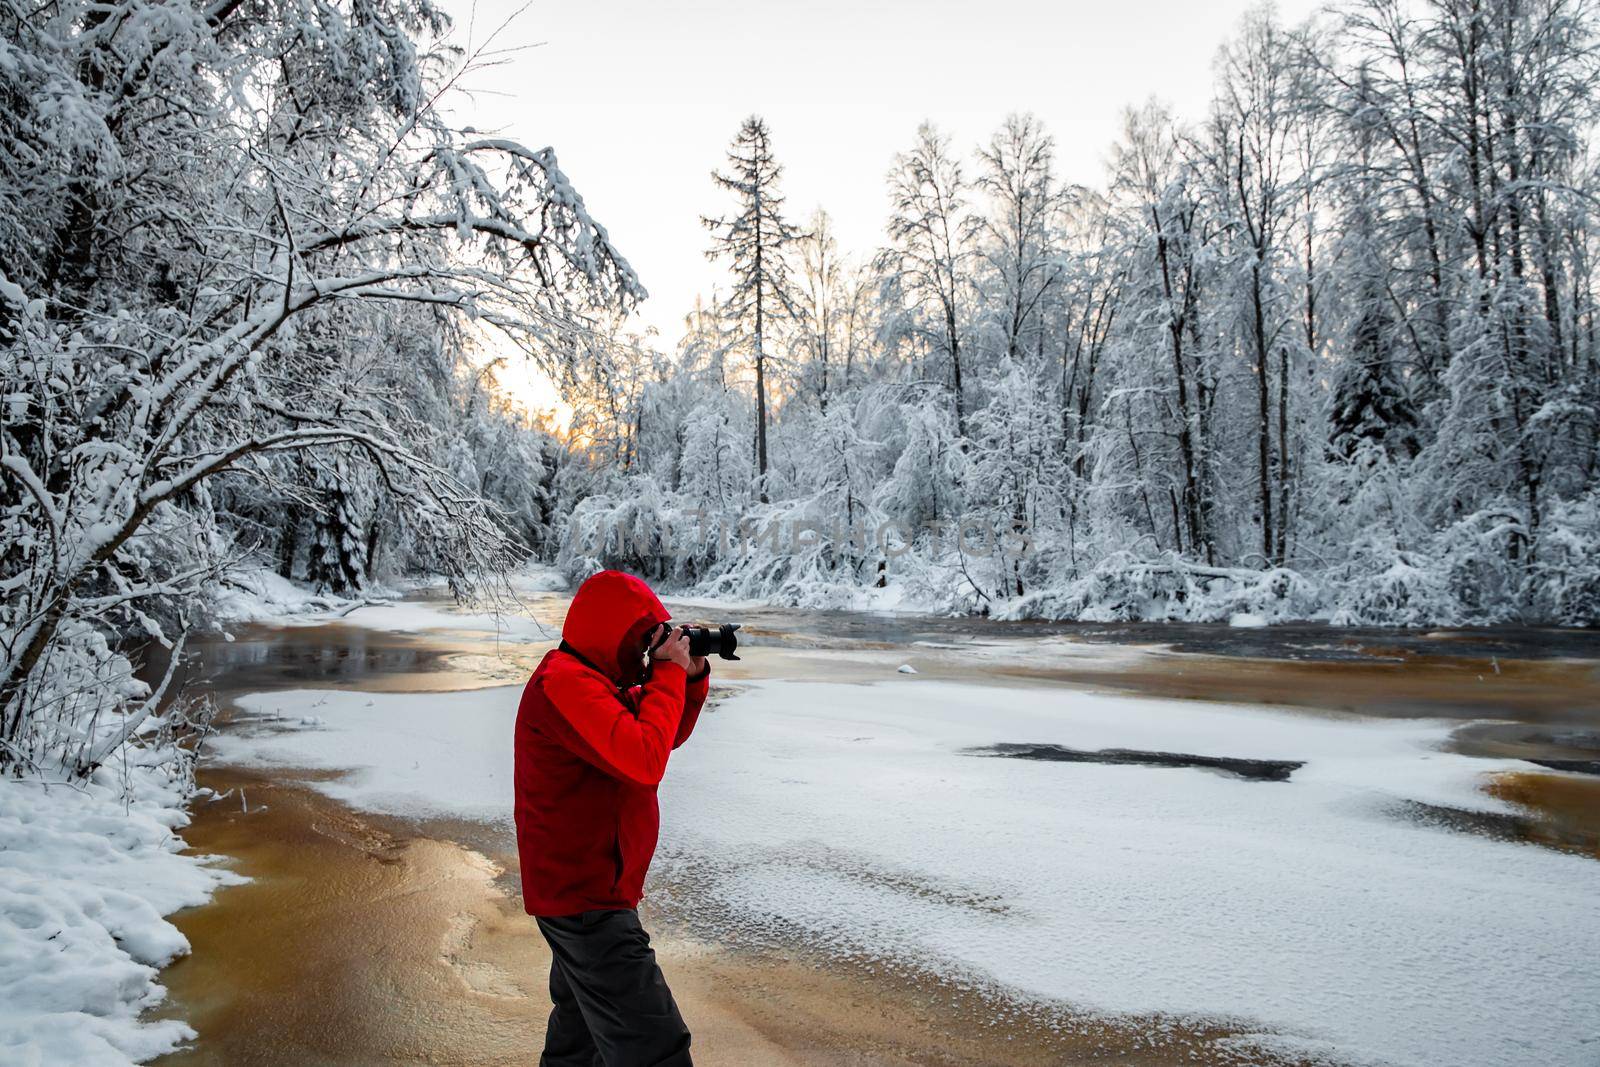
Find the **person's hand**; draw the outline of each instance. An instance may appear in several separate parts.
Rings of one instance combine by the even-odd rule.
[[[689,639],[682,626],[671,628],[666,638],[650,652],[651,660],[666,660],[676,663],[688,673],[695,673],[699,668],[693,666],[689,650]],[[692,657],[699,660],[703,667],[704,657]]]

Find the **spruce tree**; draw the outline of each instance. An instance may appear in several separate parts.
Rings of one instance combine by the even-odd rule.
[[[756,452],[761,501],[767,501],[765,478],[768,468],[767,430],[768,362],[766,339],[774,315],[793,317],[799,306],[787,259],[788,249],[803,236],[782,217],[783,200],[778,187],[782,169],[772,155],[769,130],[763,118],[753,115],[746,119],[728,151],[729,174],[713,171],[713,181],[736,195],[736,212],[722,217],[702,217],[714,240],[707,258],[728,260],[735,280],[722,309],[746,337],[755,373],[756,403]]]

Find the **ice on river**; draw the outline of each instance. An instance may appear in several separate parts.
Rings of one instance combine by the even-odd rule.
[[[1282,1034],[1285,1046],[1351,1061],[1462,1065],[1593,1065],[1600,1037],[1600,865],[1590,859],[1420,824],[1402,814],[1408,802],[1497,811],[1501,805],[1478,790],[1484,773],[1526,765],[1443,752],[1447,723],[1324,717],[1272,709],[953,683],[893,674],[873,686],[791,681],[752,682],[703,717],[692,741],[674,755],[661,791],[664,829],[655,877],[693,869],[710,907],[742,924],[791,930],[843,952],[882,951],[981,973],[1018,991],[1101,1011],[1226,1016]],[[225,760],[352,769],[352,774],[316,786],[357,805],[400,814],[453,814],[508,824],[511,799],[510,741],[517,687],[453,694],[402,695],[299,691],[246,697],[246,709],[293,723],[313,715],[322,726],[234,732],[221,743]],[[1017,741],[1306,761],[1287,783],[1247,781],[1201,769],[1026,761],[964,754],[963,748]]]

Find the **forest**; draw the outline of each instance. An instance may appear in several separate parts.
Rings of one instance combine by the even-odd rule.
[[[465,596],[530,558],[580,578],[604,566],[633,570],[668,590],[809,607],[894,606],[1005,617],[1267,622],[1318,618],[1340,625],[1593,624],[1600,616],[1600,377],[1596,373],[1596,11],[1584,0],[1361,0],[1292,28],[1263,6],[1228,33],[1207,102],[1133,104],[1102,176],[1059,174],[1050,131],[1020,111],[978,145],[956,144],[930,119],[892,155],[879,247],[840,249],[825,211],[791,212],[782,195],[782,133],[752,115],[706,181],[705,244],[727,281],[686,313],[681,340],[640,333],[629,316],[648,290],[561,168],[555,152],[476,130],[452,108],[458,80],[486,57],[449,45],[446,16],[426,0],[3,1],[0,57],[0,767],[53,761],[87,775],[141,731],[185,729],[182,715],[156,715],[171,677],[140,681],[141,648],[180,649],[218,594],[264,570],[343,597],[413,574],[443,574]],[[554,381],[570,417],[530,416],[501,386],[528,373]]]
[[[674,358],[637,359],[583,391],[573,438],[583,463],[557,475],[558,556],[570,573],[621,565],[723,595],[814,606],[859,605],[862,586],[902,587],[886,601],[1013,617],[1182,620],[1326,618],[1345,625],[1592,624],[1600,607],[1593,282],[1595,17],[1582,3],[1375,2],[1338,7],[1308,27],[1286,29],[1266,7],[1250,14],[1219,54],[1210,108],[1190,122],[1156,101],[1129,108],[1102,181],[1078,186],[1055,171],[1051,134],[1027,114],[1012,115],[984,144],[968,149],[925,123],[893,161],[881,248],[839,250],[824,211],[799,221],[785,216],[773,133],[755,116],[741,128],[718,177],[728,214],[708,219],[714,254],[729,264],[728,288],[693,312]]]

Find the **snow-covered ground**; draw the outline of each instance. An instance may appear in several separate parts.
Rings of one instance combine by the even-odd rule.
[[[0,1061],[11,1067],[113,1067],[148,1060],[194,1037],[193,1030],[179,1020],[140,1021],[140,1015],[164,1000],[158,969],[190,949],[184,936],[163,917],[183,907],[204,903],[217,886],[242,880],[204,858],[177,854],[184,844],[175,832],[187,823],[181,792],[162,772],[130,767],[131,799],[126,799],[120,770],[103,769],[87,786],[49,785],[37,779],[0,779]]]
[[[557,571],[534,563],[508,576],[509,588],[499,611],[460,608],[445,596],[443,579],[406,581],[392,589],[374,590],[361,601],[317,594],[264,568],[243,569],[211,597],[212,609],[224,625],[259,622],[282,626],[314,626],[334,622],[393,632],[414,632],[423,630],[480,632],[505,638],[535,641],[556,640],[560,634],[520,612],[520,605],[512,599],[565,589],[567,583]],[[430,601],[405,600],[404,595],[430,591],[441,598]]]
[[[1497,811],[1502,805],[1477,789],[1484,773],[1525,765],[1442,752],[1446,723],[1317,717],[1269,709],[943,682],[890,670],[872,686],[790,681],[753,682],[703,718],[693,741],[674,755],[662,792],[663,830],[656,885],[694,884],[708,909],[752,929],[795,932],[842,953],[892,953],[1108,1013],[1157,1011],[1231,1017],[1276,1032],[1285,1048],[1332,1051],[1339,1059],[1421,1065],[1594,1065],[1600,1039],[1600,865],[1590,859],[1416,824],[1396,810],[1404,801]],[[290,728],[235,731],[221,742],[224,760],[353,770],[316,786],[359,806],[406,815],[454,814],[506,825],[511,807],[510,734],[519,690],[508,687],[456,694],[398,695],[300,691],[248,697],[245,707]],[[1002,742],[1054,743],[1084,749],[1118,747],[1307,761],[1287,783],[1245,781],[1202,770],[1025,761],[963,754],[963,748]]]

